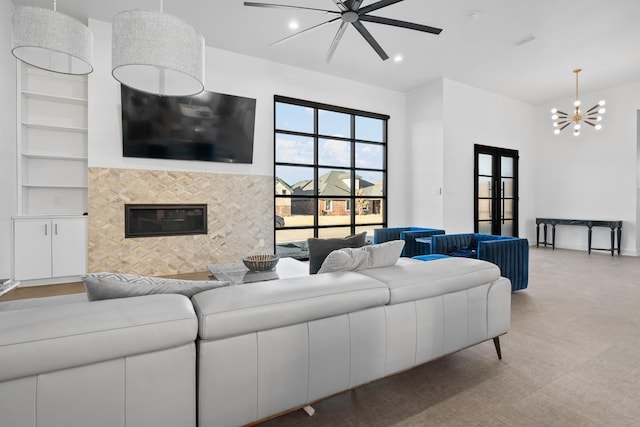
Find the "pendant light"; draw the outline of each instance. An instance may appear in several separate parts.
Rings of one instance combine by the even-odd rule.
[[[38,68],[63,74],[84,75],[92,72],[93,35],[85,25],[75,19],[56,11],[56,1],[53,0],[53,10],[35,7],[17,7],[12,15],[13,39],[12,54],[21,61]]]
[[[204,90],[204,38],[200,33],[180,19],[163,12],[163,4],[161,0],[160,11],[148,10],[129,10],[118,13],[113,19],[112,57],[112,75],[119,82],[134,89],[153,94],[171,96],[185,96],[198,94]]]

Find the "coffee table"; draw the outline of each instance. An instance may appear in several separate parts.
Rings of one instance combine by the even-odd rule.
[[[227,281],[234,285],[258,282],[297,277],[305,276],[309,274],[309,267],[308,263],[287,257],[288,258],[281,258],[276,266],[273,270],[257,272],[250,271],[242,262],[235,263],[208,265],[207,268],[211,274],[216,280]]]

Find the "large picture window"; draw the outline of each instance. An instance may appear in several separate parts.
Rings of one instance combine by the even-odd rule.
[[[366,231],[368,240],[372,240],[374,228],[386,226],[387,174],[387,123],[390,116],[278,96],[274,97],[274,173],[275,239],[277,256],[308,257],[307,239],[311,237],[328,238],[345,236]]]

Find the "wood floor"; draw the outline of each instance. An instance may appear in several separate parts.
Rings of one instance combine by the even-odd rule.
[[[640,258],[612,256],[607,254],[532,248],[530,255],[530,282],[529,289],[512,294],[512,324],[510,332],[501,338],[503,360],[497,359],[493,343],[489,341],[400,374],[380,380],[315,404],[316,414],[311,417],[299,410],[263,423],[263,427],[296,426],[472,426],[640,426]],[[59,287],[46,286],[46,292],[81,292],[83,287],[72,284]],[[18,295],[19,289],[7,295]]]

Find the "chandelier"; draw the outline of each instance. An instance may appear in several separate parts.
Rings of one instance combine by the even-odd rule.
[[[574,104],[574,112],[572,116],[555,108],[551,110],[554,129],[554,133],[558,134],[573,123],[573,132],[574,136],[580,135],[581,125],[581,121],[593,127],[597,130],[601,129],[602,125],[599,123],[602,119],[602,115],[607,111],[602,107],[606,104],[604,100],[599,101],[598,103],[582,113],[580,108],[581,104],[579,99],[578,82],[578,75],[582,70],[578,68],[572,71],[576,74],[576,96]]]

